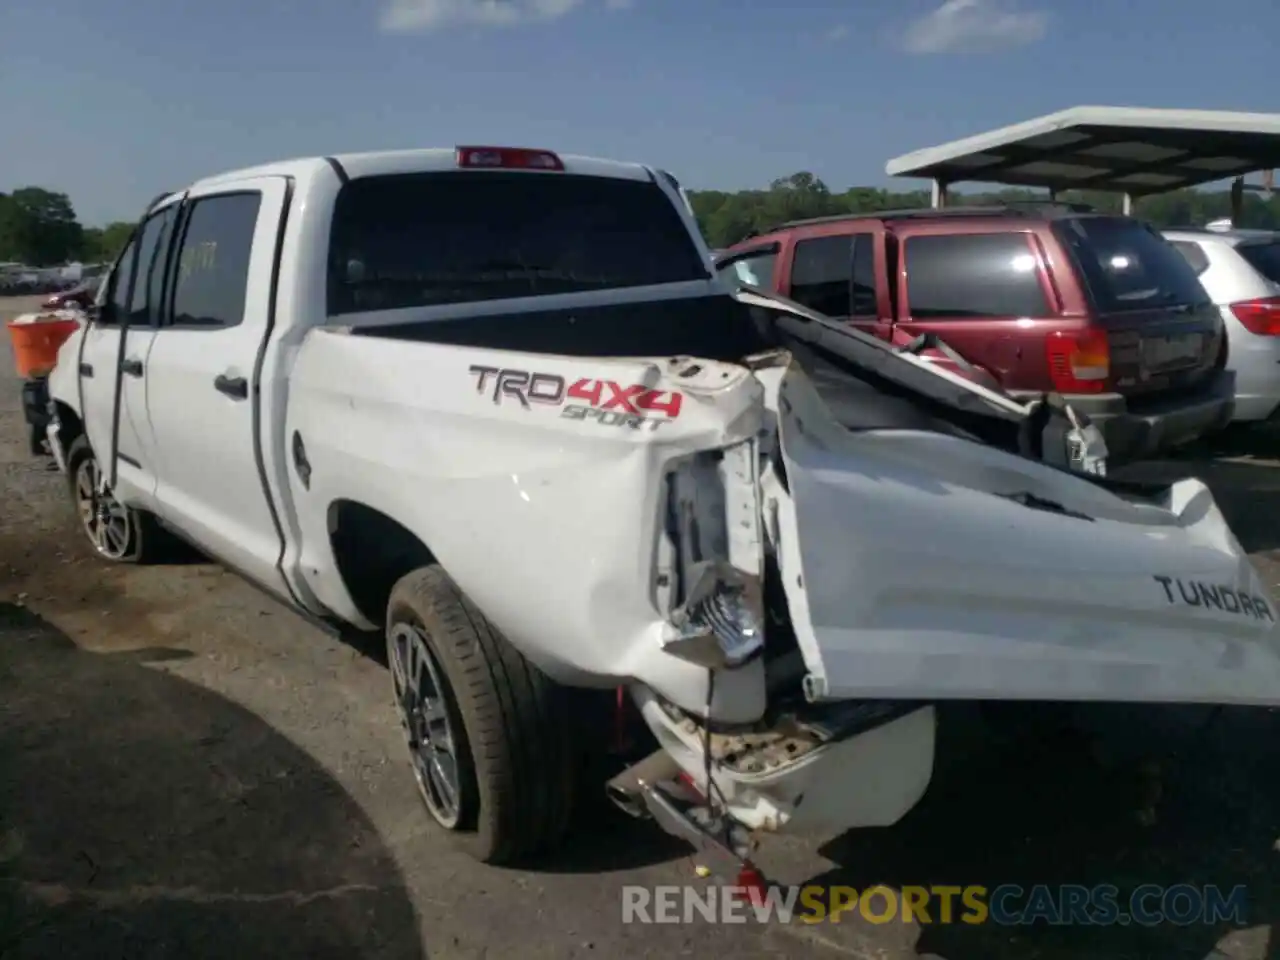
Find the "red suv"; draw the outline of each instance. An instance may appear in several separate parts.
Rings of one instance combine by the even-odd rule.
[[[1100,214],[1061,204],[1021,204],[997,207],[912,210],[791,222],[722,250],[716,264],[739,282],[766,288],[977,379],[990,380],[1015,397],[1059,392],[1103,430],[1113,463],[1137,459],[1195,440],[1228,424],[1234,402],[1222,320],[1184,258],[1153,227],[1131,217]],[[971,366],[957,368],[939,341]]]

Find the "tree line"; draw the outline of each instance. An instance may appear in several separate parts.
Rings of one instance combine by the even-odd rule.
[[[710,190],[688,192],[699,226],[711,247],[721,248],[787,221],[812,217],[928,207],[931,201],[928,190],[897,191],[870,187],[855,187],[835,193],[819,178],[807,171],[775,180],[765,189],[730,192]],[[74,261],[97,262],[112,260],[127,240],[135,224],[129,221],[114,222],[102,227],[81,226],[67,194],[31,185],[0,196],[0,262],[14,261],[33,266],[50,266]],[[1136,203],[1136,214],[1159,226],[1198,226],[1230,215],[1229,191],[1181,190],[1143,198]],[[1280,195],[1267,200],[1251,192],[1245,196],[1240,226],[1280,230]],[[953,203],[1020,202],[1044,197],[1043,193],[1019,188],[953,195]],[[1121,200],[1114,194],[1083,191],[1064,194],[1062,200],[1086,203],[1100,210],[1119,212]]]
[[[786,222],[813,217],[929,207],[932,199],[928,190],[897,191],[868,187],[853,187],[841,193],[833,192],[821,179],[806,171],[773,181],[767,189],[730,192],[710,190],[688,192],[701,230],[712,248],[722,248]],[[1230,191],[1181,190],[1142,198],[1135,203],[1135,214],[1161,227],[1198,226],[1230,216]],[[1266,200],[1254,193],[1245,193],[1239,227],[1280,230],[1280,194]],[[1047,199],[1044,190],[1004,189],[980,193],[951,193],[951,205],[975,205]],[[1122,201],[1117,194],[1091,191],[1072,191],[1059,195],[1060,201],[1085,203],[1101,211],[1120,213]]]
[[[0,262],[16,262],[35,267],[53,266],[77,261],[91,263],[112,260],[123,247],[134,227],[132,222],[114,222],[103,227],[85,227],[79,222],[69,197],[64,193],[29,185],[0,195]]]

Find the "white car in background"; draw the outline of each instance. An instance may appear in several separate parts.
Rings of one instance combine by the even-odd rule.
[[[1195,270],[1205,290],[1221,311],[1228,336],[1227,368],[1236,374],[1236,404],[1233,422],[1243,423],[1280,422],[1280,232],[1224,228],[1217,223],[1202,230],[1186,229],[1164,231],[1164,236],[1181,252]]]

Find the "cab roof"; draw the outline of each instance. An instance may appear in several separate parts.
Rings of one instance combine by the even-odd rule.
[[[191,189],[214,186],[222,182],[262,176],[289,176],[314,175],[328,169],[340,169],[346,177],[353,179],[371,176],[454,171],[458,170],[457,147],[447,147],[336,154],[278,161],[231,171],[204,178],[191,185]],[[569,154],[556,153],[568,174],[643,181],[652,179],[655,172],[645,165]]]

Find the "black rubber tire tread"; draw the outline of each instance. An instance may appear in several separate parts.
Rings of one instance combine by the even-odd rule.
[[[132,541],[129,548],[124,555],[116,559],[104,557],[95,550],[93,555],[106,563],[146,565],[162,557],[170,543],[165,532],[150,514],[129,508]],[[85,457],[94,455],[86,435],[81,434],[72,441],[66,452],[68,490],[73,508],[76,512],[76,521],[80,523],[76,500],[76,472],[80,463]]]
[[[566,837],[577,793],[578,758],[569,722],[568,693],[524,658],[469,600],[439,565],[414,569],[395,584],[388,603],[388,625],[416,614],[449,687],[445,698],[461,720],[463,771],[473,776],[472,810],[465,809],[453,835],[459,846],[479,862],[497,865],[522,864],[554,851]]]

